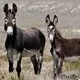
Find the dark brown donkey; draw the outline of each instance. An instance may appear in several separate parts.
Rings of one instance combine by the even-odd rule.
[[[52,22],[50,19],[50,17],[51,16],[47,15],[45,20],[48,26],[47,29],[48,33],[48,37],[51,44],[51,50],[50,51],[53,57],[54,66],[53,64],[54,68],[54,78],[56,78],[56,76],[60,74],[62,69],[63,61],[69,61],[72,60],[70,61],[79,60],[80,58],[80,39],[79,38],[71,39],[66,39],[62,37],[60,33],[57,29],[56,26],[58,22],[58,18],[55,14]]]
[[[17,12],[17,8],[16,4],[12,3],[14,4],[10,5],[10,8],[8,4],[5,4],[3,10],[4,8],[5,17],[4,30],[6,31],[7,35],[5,43],[5,47],[7,51],[7,55],[9,63],[9,72],[13,72],[13,71],[15,67],[18,75],[18,77],[20,77],[21,67],[21,60],[23,56],[26,57],[30,57],[33,64],[35,74],[40,74],[42,66],[43,57],[43,53],[45,44],[45,37],[44,35],[39,29],[35,28],[31,28],[24,30],[21,29],[17,27],[16,22],[16,17],[15,17]]]

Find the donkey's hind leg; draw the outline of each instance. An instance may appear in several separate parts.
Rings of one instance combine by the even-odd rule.
[[[31,60],[33,64],[35,73],[36,75],[40,74],[41,71],[43,58],[40,52],[35,55],[31,57]]]
[[[38,68],[38,66],[37,68],[38,64],[36,59],[36,55],[34,55],[30,57],[33,65],[35,74],[37,74]]]
[[[43,51],[41,49],[37,55],[37,59],[38,65],[38,74],[40,74],[42,68],[43,56]]]

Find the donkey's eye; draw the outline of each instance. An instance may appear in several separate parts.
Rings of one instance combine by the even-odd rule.
[[[7,18],[6,20],[5,18],[5,24],[9,23],[8,22]]]
[[[6,22],[9,20],[5,19],[5,23]]]
[[[16,22],[15,18],[14,20],[13,18],[12,23],[15,24]]]

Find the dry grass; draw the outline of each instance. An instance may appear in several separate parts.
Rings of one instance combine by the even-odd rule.
[[[52,57],[48,55],[47,54],[44,58],[43,66],[42,71],[40,75],[34,75],[33,64],[32,66],[31,62],[29,58],[23,58],[22,61],[22,70],[20,79],[18,79],[17,74],[15,71],[12,73],[8,73],[8,64],[7,57],[5,56],[0,56],[0,80],[53,80],[52,75],[53,77],[53,66]],[[80,71],[80,61],[77,61],[73,63],[72,62],[68,62],[64,63],[63,70],[63,72],[67,71],[67,70],[71,72],[71,71],[75,70]]]

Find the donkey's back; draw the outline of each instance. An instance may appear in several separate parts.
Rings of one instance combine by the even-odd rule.
[[[74,58],[76,58],[79,59],[80,55],[80,39],[78,38],[74,38],[76,39],[64,39],[62,44],[60,45],[62,45],[61,48],[61,52],[63,53],[65,60],[69,59],[69,57],[71,57],[75,59],[73,60],[77,60]],[[75,56],[76,56],[77,57],[75,57]]]
[[[44,47],[45,43],[45,36],[44,35],[39,29],[35,28],[28,28],[30,29],[25,29],[27,30],[23,31],[23,36],[24,48],[29,49],[41,49],[39,48]]]

